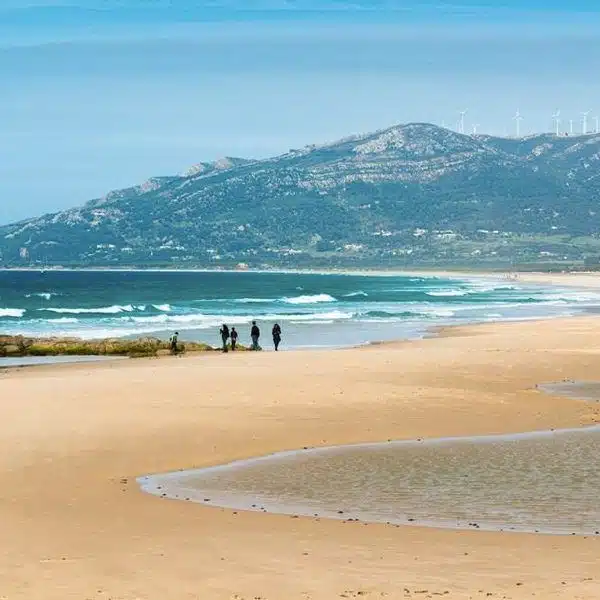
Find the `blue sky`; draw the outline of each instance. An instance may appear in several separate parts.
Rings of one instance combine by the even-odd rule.
[[[455,127],[460,109],[468,108],[467,127],[478,124],[480,133],[513,134],[512,115],[518,107],[523,115],[522,132],[551,130],[551,115],[557,108],[579,128],[583,110],[600,113],[600,84],[595,70],[600,62],[600,3],[589,0],[472,0],[419,2],[415,0],[220,0],[197,2],[178,0],[2,0],[0,12],[0,223],[73,206],[117,188],[139,183],[150,176],[180,172],[197,162],[229,155],[262,158],[291,148],[410,121],[429,121]]]

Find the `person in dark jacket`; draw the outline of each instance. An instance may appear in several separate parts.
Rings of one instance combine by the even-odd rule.
[[[232,351],[235,351],[237,343],[238,336],[238,332],[236,331],[235,327],[232,327],[230,332],[231,346]]]
[[[275,351],[278,351],[278,348],[281,341],[281,328],[279,324],[275,323],[272,329],[272,334]]]
[[[229,339],[230,335],[229,329],[227,325],[223,324],[220,330],[220,334],[222,339],[222,348],[223,352],[227,353],[228,352],[227,341]]]
[[[259,344],[260,330],[256,323],[256,321],[252,321],[251,335],[252,345],[252,350],[259,350]]]

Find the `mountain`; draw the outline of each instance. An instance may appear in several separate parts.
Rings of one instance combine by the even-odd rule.
[[[403,125],[322,145],[313,145],[264,160],[228,158],[212,163],[200,163],[181,175],[154,178],[137,187],[114,192],[76,208],[0,227],[0,264],[11,266],[28,264],[225,266],[240,263],[262,265],[459,264],[589,260],[600,252],[600,135],[565,137],[546,134],[517,139],[464,135],[432,125],[416,123]]]

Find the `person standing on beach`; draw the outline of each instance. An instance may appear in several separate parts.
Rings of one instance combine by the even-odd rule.
[[[237,343],[238,336],[238,332],[236,331],[235,327],[232,327],[230,332],[231,346],[232,351],[235,351]]]
[[[281,341],[281,328],[279,324],[275,323],[272,329],[272,334],[275,351],[278,351],[278,348]]]
[[[256,321],[252,321],[251,335],[252,345],[252,350],[256,350],[255,351],[259,350],[259,345],[258,345],[260,334],[260,330],[256,323]]]
[[[170,350],[173,355],[177,354],[178,348],[177,343],[178,345],[178,337],[179,333],[176,331],[170,338]]]
[[[220,330],[220,334],[222,339],[222,349],[224,353],[228,353],[227,340],[229,339],[230,335],[229,329],[227,325],[223,324]]]

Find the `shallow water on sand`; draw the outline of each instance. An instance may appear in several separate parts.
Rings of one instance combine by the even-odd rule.
[[[600,402],[600,382],[588,381],[569,381],[554,383],[542,384],[537,386],[538,389],[547,393],[557,395],[583,400],[595,402]]]
[[[512,435],[438,439],[423,441],[400,441],[288,452],[206,469],[139,478],[142,489],[154,494],[236,509],[401,524],[415,524],[456,528],[521,531],[566,534],[600,535],[600,427],[582,429],[542,432]]]
[[[0,368],[32,366],[71,363],[96,362],[120,360],[126,359],[128,357],[110,356],[96,356],[92,355],[82,356],[73,355],[71,356],[44,356],[38,357],[34,356],[22,357],[0,357]]]

